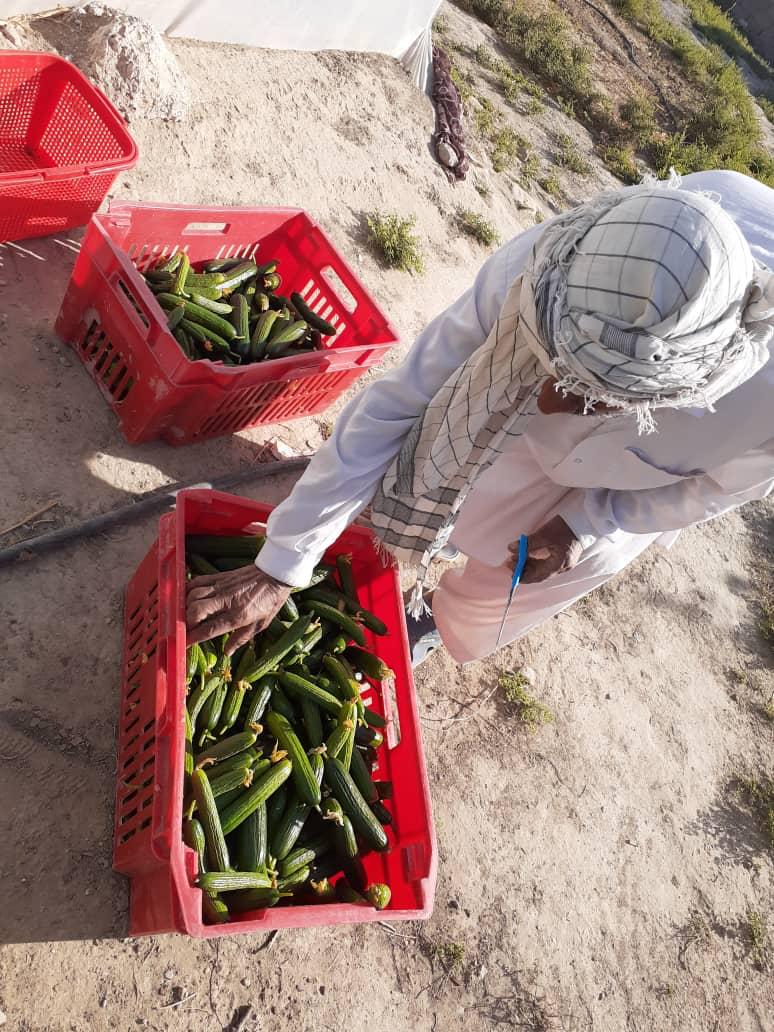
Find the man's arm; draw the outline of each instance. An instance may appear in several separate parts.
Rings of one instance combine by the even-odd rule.
[[[381,376],[351,402],[338,417],[332,437],[318,452],[288,498],[273,513],[268,524],[267,540],[256,563],[260,570],[289,585],[304,586],[324,551],[370,502],[383,475],[399,451],[403,441],[436,392],[456,369],[484,342],[496,320],[510,284],[520,272],[536,234],[530,230],[494,254],[483,266],[471,288],[427,326],[417,339],[403,364]]]
[[[634,534],[656,533],[682,529],[692,524],[707,521],[749,501],[764,498],[774,490],[774,439],[703,476],[691,477],[662,487],[643,490],[592,489],[573,492],[559,514],[585,549],[599,537],[609,536],[619,530]]]

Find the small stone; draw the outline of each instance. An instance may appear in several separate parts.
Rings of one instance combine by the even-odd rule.
[[[84,891],[84,895],[88,896],[89,895],[91,894],[91,890],[90,888],[86,888]]]
[[[166,969],[163,976],[166,981],[170,981],[174,979],[175,975],[174,969],[170,967],[170,968]]]
[[[447,167],[454,168],[458,163],[459,159],[453,147],[445,141],[441,140],[437,145],[437,152],[439,161]]]
[[[7,1020],[6,1016],[4,1012],[0,1010],[0,1026],[5,1025]]]
[[[107,997],[104,993],[99,999],[98,1003],[99,1003],[100,1008],[105,1008],[107,1004]]]
[[[59,363],[63,366],[69,368],[71,367],[71,363],[65,358],[64,357],[60,357],[59,359]]]
[[[519,671],[526,682],[530,685],[534,685],[537,680],[537,675],[533,668],[524,665]]]
[[[241,979],[241,985],[246,988],[250,988],[252,983],[250,978],[245,977]]]

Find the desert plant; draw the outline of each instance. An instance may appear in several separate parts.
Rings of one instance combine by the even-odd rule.
[[[461,209],[458,213],[458,223],[463,232],[472,237],[484,246],[492,246],[500,241],[500,236],[493,224],[477,213],[469,209]]]
[[[416,221],[416,217],[403,218],[393,213],[373,212],[367,216],[367,222],[370,241],[387,265],[406,271],[421,273],[425,270],[419,240],[412,231]]]

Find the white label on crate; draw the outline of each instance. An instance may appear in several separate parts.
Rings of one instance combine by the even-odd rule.
[[[401,738],[399,717],[396,696],[396,689],[395,680],[391,677],[381,683],[383,704],[387,721],[386,738],[388,748],[392,749],[400,743]]]

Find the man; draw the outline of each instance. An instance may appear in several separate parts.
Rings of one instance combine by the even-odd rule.
[[[190,642],[232,630],[231,650],[269,623],[292,587],[305,585],[322,553],[370,502],[374,531],[386,549],[419,568],[411,610],[422,618],[411,628],[416,663],[441,641],[458,663],[484,657],[495,649],[518,537],[529,534],[529,559],[501,638],[507,644],[614,576],[653,542],[669,543],[681,529],[767,495],[774,485],[774,274],[774,191],[735,172],[708,172],[608,194],[514,238],[485,263],[472,288],[421,333],[404,363],[364,390],[342,413],[332,436],[272,518],[256,568],[194,579],[186,602]],[[447,569],[432,596],[422,594],[429,563],[456,550],[468,557],[464,569]]]

